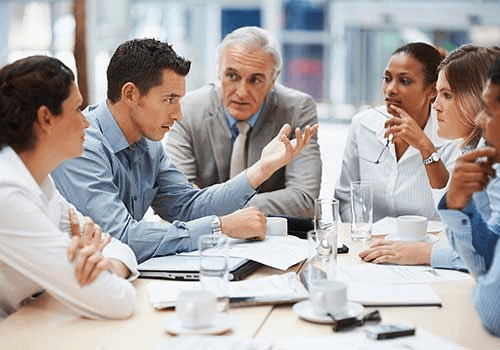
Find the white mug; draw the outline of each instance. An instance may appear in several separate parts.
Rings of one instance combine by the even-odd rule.
[[[347,309],[347,286],[344,282],[333,280],[318,280],[313,282],[310,288],[310,298],[314,311],[318,314],[323,314],[329,313],[333,315],[336,315],[345,313]]]
[[[268,217],[267,219],[266,230],[266,235],[269,236],[287,236],[287,219],[282,217]]]
[[[398,237],[402,240],[413,241],[419,241],[424,239],[426,235],[428,222],[426,217],[413,215],[405,215],[397,217],[397,233]]]
[[[216,295],[210,291],[203,289],[188,289],[186,290],[181,290],[177,296],[176,305],[176,315],[183,327],[191,329],[200,329],[208,327],[212,325],[215,319],[216,313]]]

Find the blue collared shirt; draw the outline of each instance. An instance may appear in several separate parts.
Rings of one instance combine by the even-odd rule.
[[[225,215],[241,208],[255,192],[249,182],[245,172],[222,184],[212,186],[201,190],[194,189],[184,176],[173,164],[165,153],[161,142],[154,142],[144,138],[130,146],[106,104],[98,105],[89,106],[84,112],[91,125],[86,131],[84,153],[81,157],[66,161],[53,172],[53,178],[60,192],[84,214],[90,217],[113,236],[128,244],[134,251],[139,262],[155,256],[159,256],[197,249],[197,241],[200,234],[211,234],[210,215]],[[164,221],[153,222],[141,220],[150,205]]]
[[[232,137],[232,141],[234,142],[238,134],[238,131],[235,125],[238,120],[232,117],[224,106],[223,107],[223,112],[228,124]],[[263,103],[257,112],[253,115],[247,120],[247,123],[253,128],[260,117],[262,111],[264,107],[265,103]]]
[[[498,301],[500,297],[500,244],[498,244],[498,233],[490,230],[482,215],[482,211],[488,200],[485,192],[475,193],[469,204],[462,211],[447,209],[445,196],[438,205],[439,213],[446,225],[446,231],[449,242],[458,253],[469,270],[477,280],[473,296],[473,301],[478,314],[486,328],[495,335],[500,336],[500,305]]]

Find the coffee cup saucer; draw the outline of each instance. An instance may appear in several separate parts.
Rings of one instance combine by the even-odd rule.
[[[313,306],[310,300],[305,300],[295,304],[294,303],[293,310],[301,319],[312,322],[316,323],[329,324],[333,324],[333,319],[326,314],[320,314],[313,310]],[[353,302],[347,302],[347,309],[344,313],[334,314],[335,319],[341,319],[353,317],[357,317],[363,313],[364,308],[361,304]]]
[[[232,318],[225,314],[218,313],[215,318],[214,322],[209,327],[195,329],[189,328],[184,327],[181,322],[175,314],[171,316],[164,319],[163,324],[165,329],[169,334],[176,335],[186,334],[203,335],[214,335],[223,334],[229,331],[233,328],[233,322]]]
[[[422,240],[415,240],[415,242],[421,242],[434,243],[438,241],[439,241],[439,237],[433,234],[427,233]],[[393,233],[386,236],[385,239],[390,240],[397,241],[401,240],[401,238],[398,234],[394,233]]]

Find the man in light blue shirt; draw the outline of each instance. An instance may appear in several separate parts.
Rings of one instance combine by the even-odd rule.
[[[90,216],[110,234],[131,246],[140,262],[152,257],[196,249],[198,237],[203,234],[225,234],[232,237],[262,239],[265,235],[266,218],[260,210],[254,207],[245,207],[257,188],[277,170],[292,161],[309,141],[317,129],[317,125],[305,127],[304,132],[295,129],[295,140],[289,141],[290,125],[285,125],[277,136],[264,148],[260,160],[251,167],[225,183],[201,190],[195,189],[172,163],[159,142],[175,122],[182,119],[180,100],[185,95],[185,78],[190,68],[190,62],[178,56],[168,44],[153,39],[129,40],[118,47],[110,61],[107,72],[108,84],[107,103],[89,106],[84,112],[91,125],[86,131],[84,153],[81,157],[65,162],[52,175],[60,192],[84,214]],[[155,222],[141,220],[150,206],[165,221]]]
[[[491,221],[491,215],[497,208],[490,206],[488,196],[491,191],[490,177],[495,176],[492,164],[500,162],[500,58],[489,70],[487,83],[482,95],[485,106],[477,120],[482,130],[487,147],[477,149],[466,154],[457,160],[448,191],[441,201],[438,208],[443,221],[447,224],[447,233],[448,239],[453,247],[458,253],[469,270],[477,280],[477,285],[474,292],[473,299],[478,314],[486,328],[496,336],[500,336],[500,245],[498,241],[499,232],[496,225]],[[496,180],[494,186],[498,188]]]

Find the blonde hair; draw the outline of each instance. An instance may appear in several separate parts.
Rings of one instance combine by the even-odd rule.
[[[481,94],[487,79],[487,73],[488,69],[500,55],[500,47],[482,47],[469,44],[461,47],[451,52],[440,64],[438,68],[438,72],[443,72],[450,86],[451,91],[455,98],[459,115],[460,121],[471,128],[471,132],[464,139],[463,146],[475,145],[481,136],[481,131],[475,120],[477,115],[483,108],[483,103],[481,99]]]

